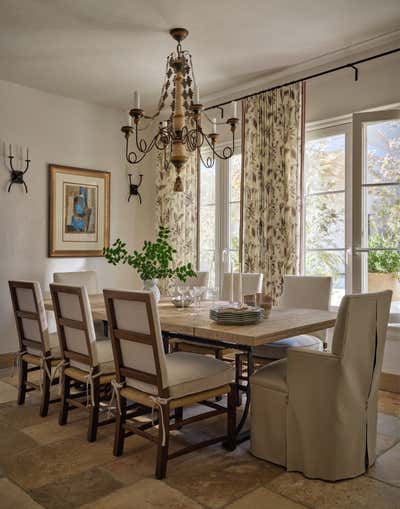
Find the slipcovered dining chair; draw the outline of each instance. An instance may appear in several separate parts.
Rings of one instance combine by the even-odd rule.
[[[189,288],[196,286],[201,287],[206,287],[208,286],[209,276],[209,272],[203,271],[196,271],[196,276],[190,277],[187,278],[184,284],[184,286],[185,286]]]
[[[329,308],[332,282],[332,278],[327,276],[301,276],[285,275],[283,285],[283,292],[278,305],[283,308],[298,308],[328,310]],[[287,357],[288,348],[295,347],[308,348],[316,350],[322,350],[326,347],[327,335],[327,330],[292,337],[256,347],[254,350],[254,357],[264,359],[274,360]]]
[[[259,273],[242,273],[242,297],[248,295],[254,295],[262,292],[263,278],[263,274]],[[231,281],[233,278],[233,299],[236,303],[240,300],[239,291],[239,273],[224,273],[223,280],[221,296],[223,301],[230,301],[230,297]]]
[[[299,471],[308,477],[332,481],[354,477],[362,474],[374,463],[376,454],[377,399],[392,292],[385,292],[344,296],[340,306],[335,327],[331,353],[303,348],[291,348],[288,352],[288,358],[276,361],[263,367],[250,378],[252,398],[251,417],[251,451],[255,456],[286,467],[288,471]]]
[[[60,355],[57,334],[49,334],[43,299],[40,284],[35,281],[9,281],[9,285],[19,341],[18,363],[19,367],[18,396],[18,405],[24,405],[26,393],[35,390],[41,390],[40,416],[47,417],[50,400],[51,384],[59,382],[55,378],[57,368],[60,364]],[[29,380],[29,373],[40,370],[40,385]]]
[[[234,369],[229,363],[195,354],[180,352],[165,355],[157,306],[152,292],[137,292],[104,290],[104,294],[114,354],[117,382],[115,386],[119,411],[117,417],[114,447],[114,455],[119,456],[123,451],[125,437],[131,434],[137,434],[155,442],[158,448],[155,476],[159,479],[165,478],[168,460],[194,450],[226,439],[229,449],[235,448],[235,417],[236,413],[235,394],[233,389]],[[227,413],[227,436],[217,437],[179,450],[169,455],[170,431],[191,423],[218,415]],[[157,409],[159,427],[157,437],[147,429],[154,427],[152,422],[139,422],[126,419],[127,401],[139,403],[150,409]],[[183,419],[183,408],[196,404],[208,406],[208,412]],[[216,396],[220,396],[228,394],[227,407],[207,400]],[[174,423],[170,422],[170,410],[175,410]]]
[[[62,373],[62,381],[61,404],[59,416],[59,424],[64,426],[67,422],[70,405],[88,410],[89,414],[89,420],[87,436],[89,442],[96,441],[98,427],[115,421],[112,419],[105,419],[99,422],[99,414],[102,399],[110,399],[111,393],[111,381],[115,379],[115,374],[111,341],[103,337],[96,337],[88,294],[85,286],[74,286],[51,284],[50,287],[63,362]],[[77,385],[83,384],[85,388],[84,392],[71,394],[71,388],[72,384]]]
[[[76,286],[85,286],[89,295],[99,294],[99,287],[97,275],[96,271],[76,271],[74,272],[57,272],[53,273],[53,282],[57,284],[69,285]],[[95,320],[94,323],[97,330],[101,327],[102,329],[102,334],[107,337],[108,333],[108,326],[107,321],[99,320]]]

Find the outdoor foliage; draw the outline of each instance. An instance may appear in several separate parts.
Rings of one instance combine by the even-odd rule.
[[[368,255],[368,272],[379,273],[393,273],[400,272],[400,252],[395,250],[391,251],[370,251]],[[369,238],[369,247],[372,248],[392,247],[385,240],[378,236]]]
[[[155,242],[145,241],[141,252],[135,250],[130,254],[126,248],[126,244],[118,238],[111,247],[103,248],[103,254],[107,261],[115,266],[120,263],[127,264],[137,270],[139,276],[142,280],[155,279],[167,279],[177,277],[180,281],[185,282],[188,277],[197,276],[192,267],[191,263],[173,268],[173,256],[177,251],[168,242],[170,229],[160,226],[158,236]]]

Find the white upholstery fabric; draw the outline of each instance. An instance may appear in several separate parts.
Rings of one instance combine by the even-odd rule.
[[[59,284],[77,286],[86,286],[87,290],[89,294],[95,294],[99,292],[97,277],[96,271],[79,271],[75,272],[57,272],[53,274],[53,279],[54,283]]]
[[[114,304],[117,328],[127,331],[146,334],[150,334],[150,318],[147,313],[146,304],[142,301],[115,299]],[[120,343],[123,365],[127,367],[151,374],[156,374],[156,366],[152,346],[131,341],[121,339]],[[133,293],[150,295],[151,308],[154,319],[154,327],[156,338],[157,349],[163,387],[167,387],[167,375],[165,363],[165,356],[162,339],[158,310],[153,293],[147,291]],[[154,386],[152,390],[157,390]]]
[[[233,382],[235,377],[235,371],[233,366],[229,363],[223,361],[192,353],[180,352],[168,354],[165,359],[169,392],[171,398],[177,398],[211,389]],[[132,379],[127,379],[127,385],[154,395],[158,392],[154,386]]]
[[[88,293],[85,286],[81,286],[80,290],[83,302],[83,315],[82,313],[79,300],[79,295],[75,294],[67,293],[60,291],[58,294],[62,318],[65,318],[82,322],[86,317],[87,330],[92,357],[93,362],[93,366],[97,366],[101,362],[98,357],[95,332]],[[85,355],[89,355],[86,338],[84,330],[75,329],[70,327],[64,327],[66,339],[67,349]],[[86,366],[71,359],[70,365],[84,369],[89,369],[91,366]],[[106,355],[106,362],[112,360],[112,356]],[[111,348],[111,342],[109,342],[109,348]]]
[[[287,363],[279,361],[264,367],[251,377],[252,404],[251,415],[252,453],[261,458],[286,466],[289,471],[300,471],[309,477],[333,481],[362,474],[375,460],[377,408],[377,394],[382,362],[392,292],[386,291],[381,293],[345,296],[342,300],[334,332],[332,353],[300,348],[289,349]],[[283,366],[287,366],[286,383],[284,379]]]
[[[259,346],[254,350],[254,355],[258,357],[269,359],[279,359],[286,358],[287,356],[288,349],[294,347],[307,348],[322,351],[323,349],[323,343],[316,337],[309,335],[300,335],[289,338],[276,341],[272,343]]]
[[[17,301],[20,310],[34,313],[38,312],[39,317],[39,321],[23,318],[22,321],[24,336],[28,339],[38,342],[38,349],[31,347],[27,348],[28,353],[39,355],[42,353],[42,346],[39,325],[42,328],[44,345],[46,350],[50,349],[50,344],[48,334],[48,326],[41,288],[39,283],[35,281],[36,282],[29,282],[33,284],[33,290],[26,288],[16,288]],[[36,309],[35,302],[35,295],[39,309]]]
[[[252,295],[262,292],[263,274],[255,273],[242,273],[242,295]],[[222,295],[222,300],[226,301],[230,300],[231,273],[225,273],[223,278]],[[239,274],[234,272],[233,277],[233,291],[234,301],[239,301]]]
[[[200,286],[206,287],[208,286],[209,276],[209,272],[202,272],[198,271],[196,276],[187,278],[185,284],[183,285],[189,288],[192,287],[197,286],[202,287]]]

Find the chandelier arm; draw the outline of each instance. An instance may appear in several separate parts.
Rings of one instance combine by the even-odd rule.
[[[198,148],[197,151],[199,157],[204,167],[211,168],[214,166],[215,162],[215,153],[214,151],[210,152],[212,153],[212,157],[210,156],[206,156],[206,158],[204,159],[201,152],[200,148]]]
[[[229,159],[233,154],[233,148],[229,146],[224,147],[224,148],[221,153],[218,153],[214,146],[212,142],[209,141],[209,137],[208,136],[204,136],[204,138],[206,142],[214,155],[220,159],[223,160]]]

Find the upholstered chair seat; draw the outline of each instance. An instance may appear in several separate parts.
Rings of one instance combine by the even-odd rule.
[[[280,340],[272,343],[259,346],[255,349],[255,354],[257,357],[269,359],[282,359],[287,357],[289,348],[297,347],[323,351],[323,342],[317,337],[310,335],[300,335]]]
[[[288,358],[273,362],[260,369],[250,378],[252,399],[251,414],[251,451],[255,456],[286,467],[288,471],[301,471],[308,477],[332,481],[354,477],[362,474],[374,463],[376,455],[377,399],[392,292],[386,292],[345,296],[342,300],[336,321],[331,352],[320,351],[304,348],[292,348],[288,350]]]

